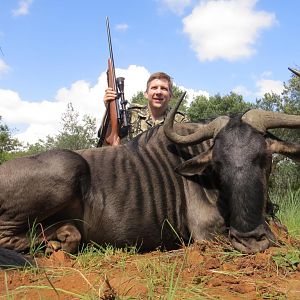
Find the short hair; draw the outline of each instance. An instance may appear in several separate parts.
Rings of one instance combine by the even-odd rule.
[[[148,80],[147,81],[146,91],[148,91],[149,86],[152,81],[156,79],[162,79],[167,81],[168,83],[171,96],[173,96],[173,82],[171,77],[167,74],[163,72],[156,72],[152,74],[151,74]]]

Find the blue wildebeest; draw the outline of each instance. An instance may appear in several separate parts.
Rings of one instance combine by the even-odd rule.
[[[7,249],[1,251],[2,265],[7,264],[12,253],[8,249],[23,251],[29,247],[28,231],[31,224],[38,224],[36,230],[41,232],[47,241],[59,241],[61,249],[73,253],[77,251],[80,244],[92,241],[100,245],[111,244],[120,247],[128,245],[135,245],[142,251],[149,251],[159,247],[170,249],[178,246],[178,234],[184,241],[210,239],[218,233],[227,233],[235,248],[246,253],[261,251],[268,248],[274,237],[265,220],[265,210],[267,198],[267,182],[273,153],[281,153],[297,161],[300,157],[300,144],[294,144],[281,141],[266,133],[267,129],[280,127],[300,128],[300,116],[295,116],[257,110],[251,110],[235,118],[219,117],[208,123],[172,124],[177,107],[170,113],[163,127],[156,127],[142,134],[126,144],[114,147],[82,150],[77,152],[58,150],[8,161],[0,166],[0,246]]]

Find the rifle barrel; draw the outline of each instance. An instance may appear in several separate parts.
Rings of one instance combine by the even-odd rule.
[[[115,71],[115,67],[113,53],[111,38],[110,28],[109,19],[110,18],[106,17],[106,24],[107,34],[109,50],[110,60],[111,58],[112,67],[113,71]],[[113,72],[114,86],[114,90],[117,91],[116,86],[116,77],[115,72]]]

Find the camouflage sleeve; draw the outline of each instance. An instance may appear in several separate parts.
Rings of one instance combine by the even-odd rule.
[[[188,117],[187,117],[185,113],[178,111],[175,116],[175,122],[180,123],[188,122],[190,121]]]
[[[129,132],[127,136],[127,141],[130,140],[136,136],[140,133],[144,131],[141,125],[142,125],[141,123],[140,114],[144,107],[145,106],[134,105],[129,108],[129,123],[130,127],[129,128]]]

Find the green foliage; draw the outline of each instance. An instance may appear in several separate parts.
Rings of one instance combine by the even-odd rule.
[[[249,103],[244,101],[242,96],[232,92],[228,95],[222,96],[219,94],[214,95],[216,96],[211,96],[208,98],[202,95],[195,98],[192,102],[188,110],[188,116],[192,121],[196,121],[202,119],[214,117],[220,115],[227,115],[239,113],[244,112],[248,109],[254,107],[254,104]]]
[[[17,149],[21,144],[17,139],[13,138],[10,130],[7,125],[2,123],[1,119],[3,118],[0,115],[0,164],[7,160],[11,157],[11,151],[13,151]]]
[[[285,103],[284,108],[284,112],[288,113],[299,114],[300,114],[300,78],[297,76],[293,75],[290,79],[287,84],[285,82],[284,86],[284,90],[282,94],[283,102]]]
[[[295,248],[296,249],[290,249],[289,251],[285,252],[281,251],[277,251],[272,257],[273,260],[278,268],[284,269],[287,270],[293,270],[293,271],[297,270],[298,263],[299,265],[300,263],[300,252],[299,250]]]
[[[43,226],[35,221],[37,220],[34,220],[33,224],[29,224],[29,229],[27,233],[27,237],[29,241],[29,253],[31,257],[33,257],[43,252],[44,250],[44,244],[41,240],[41,234],[37,233],[40,231],[38,227]]]
[[[285,158],[284,159],[280,156],[276,156],[278,157],[274,157],[273,162],[272,173],[270,177],[269,184],[270,188],[273,188],[277,190],[277,194],[281,195],[286,193],[286,191],[290,189],[294,191],[300,188],[300,166],[289,159]]]
[[[133,104],[137,104],[142,105],[144,106],[148,104],[148,101],[146,97],[145,99],[144,92],[141,91],[139,92],[135,95],[132,97],[131,102]]]
[[[171,107],[175,106],[175,105],[179,99],[182,95],[184,91],[178,87],[177,86],[173,86],[173,96],[170,101],[170,105]],[[183,112],[187,112],[188,107],[187,100],[186,101],[187,96],[185,96],[185,97],[181,104],[179,108],[179,111]]]
[[[46,140],[40,140],[36,143],[32,145],[29,145],[27,153],[32,154],[52,149],[66,149],[75,150],[88,148],[95,147],[97,142],[96,133],[96,124],[95,119],[85,114],[81,123],[79,120],[79,113],[75,110],[70,102],[67,107],[67,111],[62,115],[62,129],[56,137],[47,136]]]
[[[95,146],[97,142],[96,135],[95,137],[96,130],[95,119],[87,115],[84,115],[82,124],[80,124],[79,119],[79,113],[75,111],[71,103],[69,103],[67,111],[62,117],[62,121],[63,129],[56,138],[55,145],[58,148],[63,148],[73,150],[88,148]]]
[[[300,165],[295,163],[281,155],[276,155],[273,159],[273,168],[269,183],[270,189],[270,199],[279,205],[279,210],[276,215],[280,219],[282,223],[286,225],[290,233],[299,237],[300,231],[300,218],[298,212],[300,208]],[[256,106],[262,109],[277,112],[292,114],[300,114],[300,77],[292,76],[288,82],[284,84],[284,89],[281,95],[267,93],[260,99],[256,100]],[[299,142],[300,138],[300,134],[299,130],[283,129],[278,129],[268,130],[276,136],[284,140],[289,141]]]
[[[269,194],[271,201],[278,205],[278,211],[275,216],[287,227],[289,234],[295,237],[300,238],[300,216],[299,212],[300,208],[300,190],[298,185],[298,190],[292,190],[290,187],[286,189],[282,190],[278,188],[274,187],[271,189]]]
[[[300,236],[300,218],[298,212],[300,208],[300,165],[282,156],[278,155],[273,158],[273,167],[272,174],[270,178],[270,199],[276,203],[279,207],[278,213],[276,214],[282,223],[286,225],[290,233],[295,236]],[[284,83],[284,90],[282,95],[270,94],[265,94],[264,97],[256,101],[256,107],[267,110],[291,114],[300,114],[300,77],[292,76],[288,83]],[[291,141],[297,141],[299,144],[300,134],[299,130],[283,129],[268,130],[276,136],[284,140]]]
[[[256,106],[259,108],[276,112],[280,112],[290,114],[300,114],[300,78],[293,75],[287,83],[284,83],[284,89],[281,95],[273,94],[275,93],[268,93],[264,95],[261,99],[256,100]],[[299,141],[300,138],[300,134],[299,130],[283,129],[274,129],[269,131],[273,133],[273,134],[285,140],[294,141]]]

